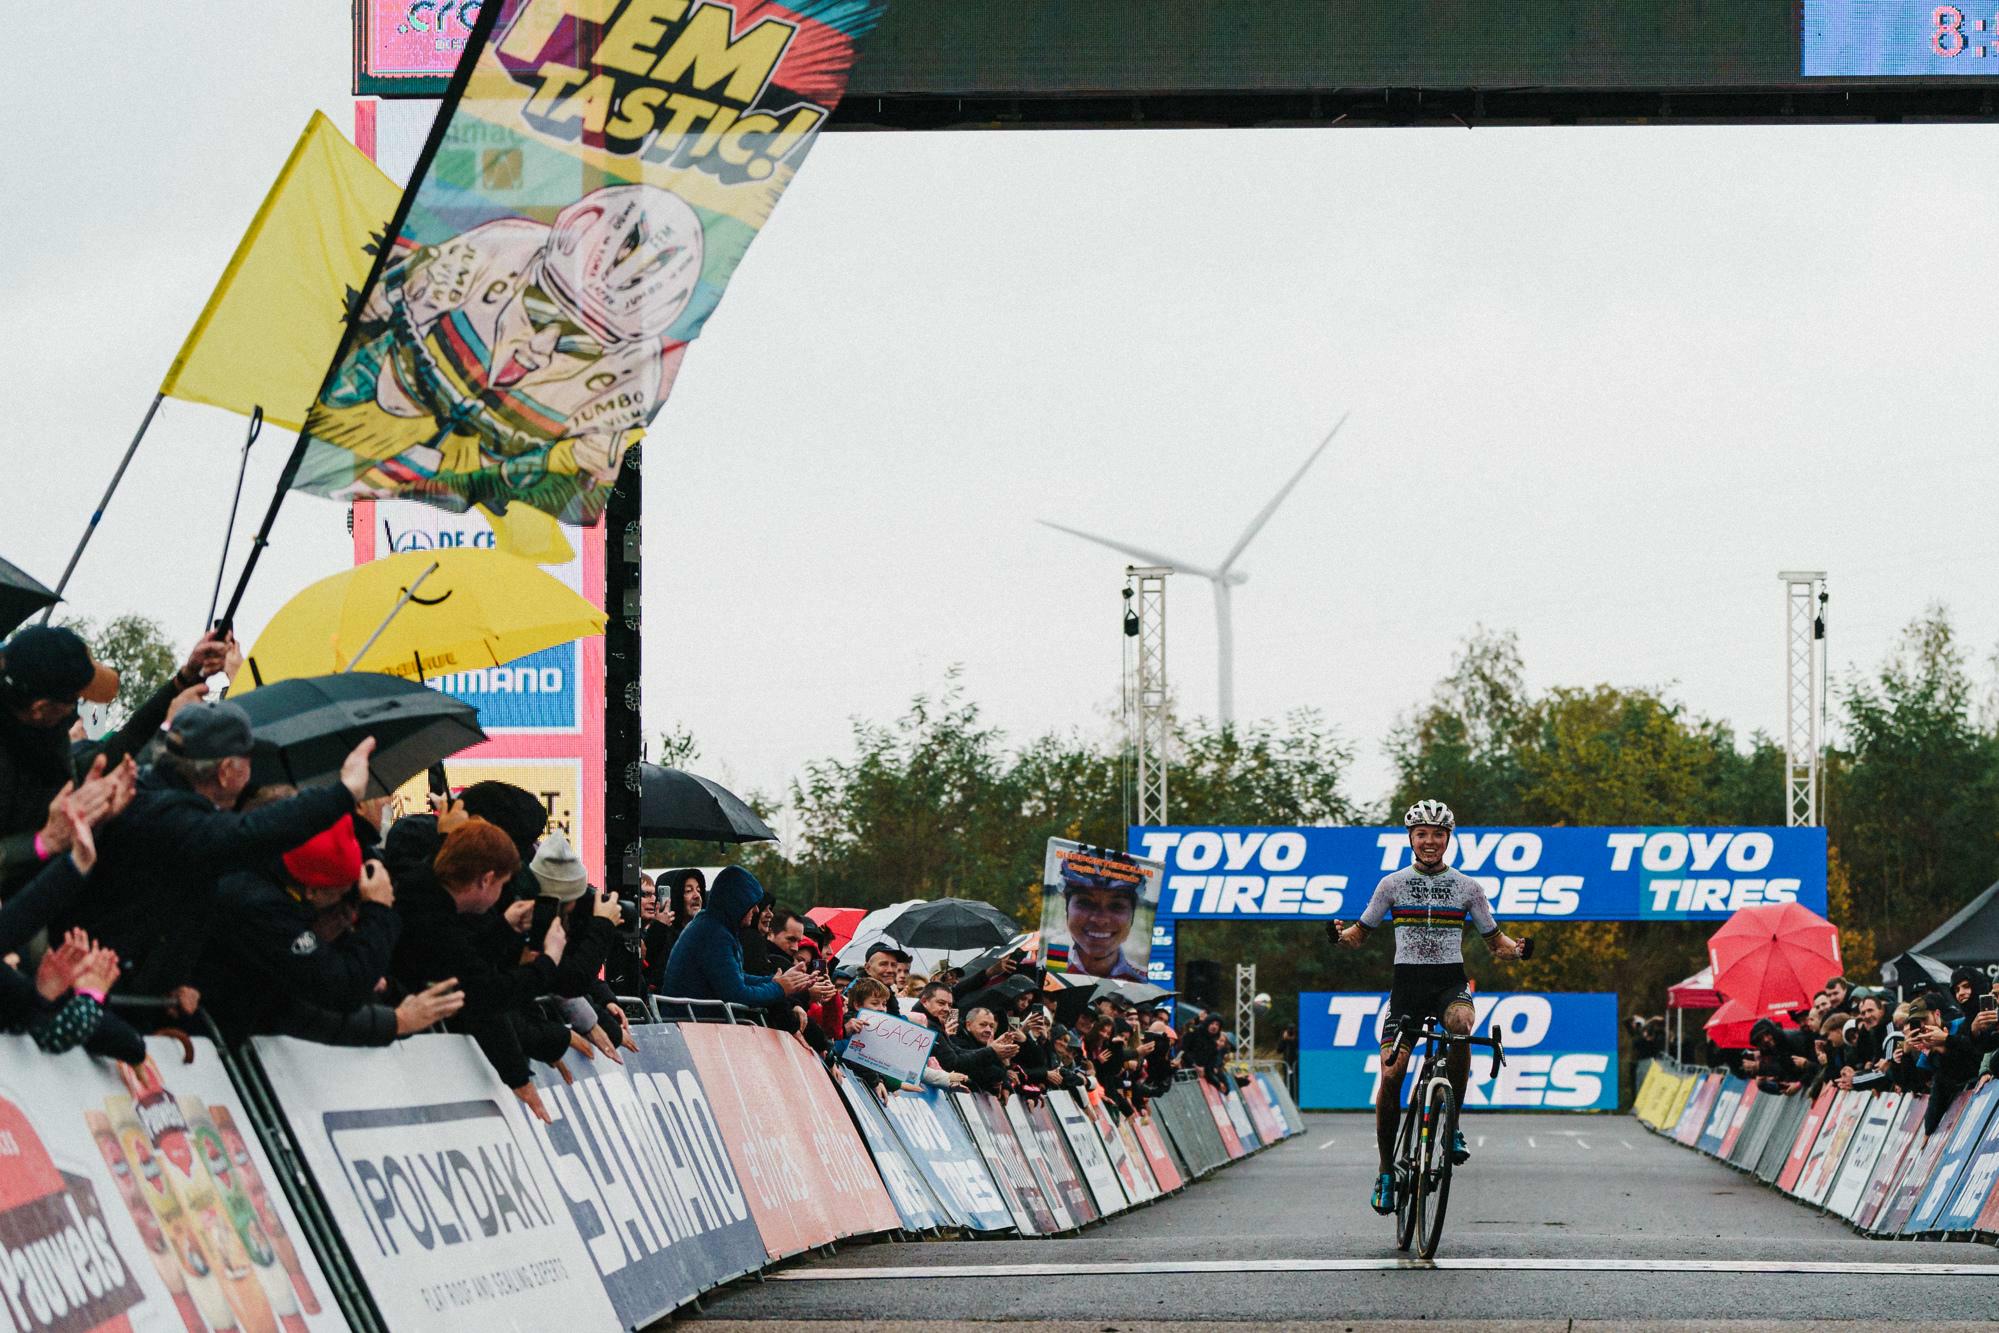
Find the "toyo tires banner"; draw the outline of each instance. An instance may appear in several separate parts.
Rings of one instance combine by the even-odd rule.
[[[1491,993],[1475,995],[1475,1035],[1488,1036],[1497,1028],[1504,1042],[1506,1062],[1495,1081],[1490,1075],[1490,1051],[1475,1049],[1465,1099],[1470,1108],[1610,1110],[1617,1106],[1617,996],[1607,993]],[[1300,1105],[1309,1109],[1358,1109],[1373,1106],[1380,1071],[1380,1033],[1387,1014],[1388,995],[1380,992],[1309,992],[1300,994]]]
[[[1825,914],[1826,834],[1824,828],[1736,828],[1544,827],[1458,829],[1445,860],[1483,883],[1499,919],[1616,920],[1719,920],[1748,905],[1794,901]],[[1269,827],[1131,827],[1128,849],[1166,864],[1159,915],[1183,919],[1353,918],[1359,915],[1380,878],[1411,863],[1406,831],[1396,827]]]

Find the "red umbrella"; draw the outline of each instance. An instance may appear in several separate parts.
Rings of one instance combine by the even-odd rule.
[[[1766,1015],[1755,1012],[1740,1000],[1731,998],[1725,999],[1705,1024],[1706,1035],[1716,1045],[1725,1049],[1746,1049],[1751,1045],[1750,1032],[1755,1022],[1766,1016],[1773,1017],[1781,1027],[1793,1028],[1797,1026],[1786,1014]]]
[[[843,907],[816,907],[805,913],[807,919],[823,926],[831,933],[832,939],[826,951],[828,955],[835,954],[851,940],[859,924],[867,914],[867,909]]]
[[[1813,995],[1829,980],[1843,972],[1836,928],[1823,918],[1794,902],[1745,908],[1736,912],[1708,941],[1714,988],[1729,999],[1738,1000],[1756,1015],[1767,1016],[1807,1007]]]

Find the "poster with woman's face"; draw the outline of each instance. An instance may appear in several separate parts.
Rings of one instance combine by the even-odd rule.
[[[1126,981],[1146,981],[1153,921],[1159,897],[1164,863],[1062,839],[1049,839],[1044,863],[1041,932],[1046,968]]]

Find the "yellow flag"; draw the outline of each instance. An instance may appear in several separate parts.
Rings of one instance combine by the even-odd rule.
[[[561,565],[575,558],[575,549],[562,530],[562,525],[551,515],[521,502],[509,505],[502,515],[482,504],[477,507],[496,533],[496,549],[539,565]]]
[[[400,200],[401,189],[338,131],[324,114],[315,112],[231,259],[160,388],[165,395],[248,414],[260,404],[268,421],[293,429],[300,429],[339,345],[348,301],[365,284],[373,256]]]

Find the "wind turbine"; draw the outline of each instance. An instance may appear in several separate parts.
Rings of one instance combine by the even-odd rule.
[[[1344,413],[1304,462],[1251,521],[1216,568],[1208,568],[1048,520],[1036,520],[1044,525],[1108,548],[1147,564],[1169,567],[1178,572],[1200,576],[1210,581],[1214,592],[1217,630],[1218,659],[1219,721],[1225,726],[1233,723],[1233,643],[1231,601],[1232,588],[1247,581],[1248,574],[1235,568],[1234,564],[1342,428],[1348,415]]]

